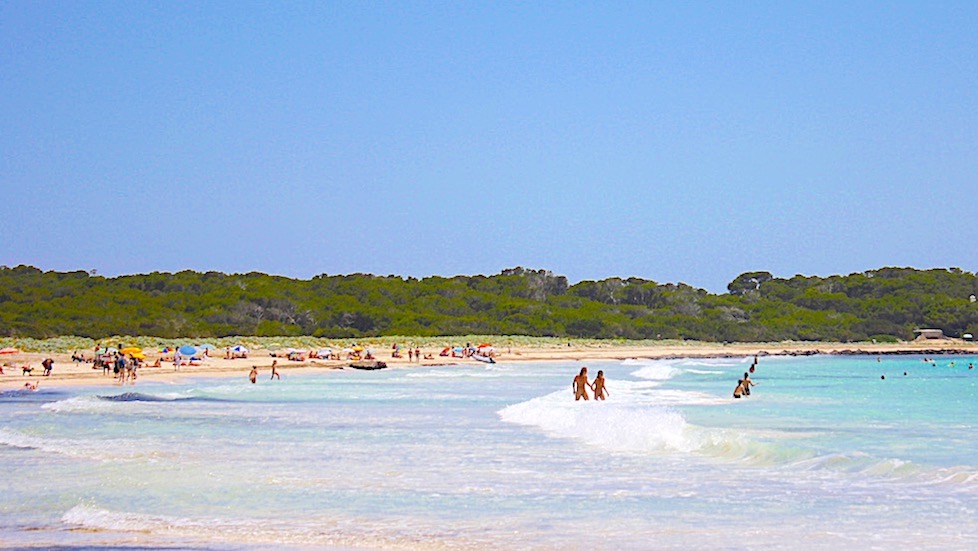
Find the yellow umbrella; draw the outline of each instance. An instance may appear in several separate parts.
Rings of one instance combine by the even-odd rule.
[[[131,357],[139,360],[143,360],[147,358],[146,357],[142,352],[134,352],[129,354]]]
[[[125,355],[129,355],[137,353],[142,354],[143,352],[142,348],[136,347],[126,347],[128,348],[123,348],[120,352]]]

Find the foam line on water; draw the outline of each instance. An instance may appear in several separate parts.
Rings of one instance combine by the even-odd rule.
[[[140,534],[164,534],[170,537],[189,538],[199,541],[219,541],[223,549],[229,543],[241,543],[251,548],[257,544],[271,549],[292,546],[337,549],[379,549],[383,548],[404,549],[444,549],[446,540],[456,543],[448,548],[476,548],[474,544],[452,532],[445,533],[414,523],[393,522],[389,519],[376,520],[346,517],[334,513],[327,517],[319,516],[297,519],[284,524],[275,522],[266,524],[250,519],[242,519],[195,516],[191,518],[169,515],[152,514],[106,509],[91,503],[85,503],[74,506],[63,514],[60,521],[69,528],[101,533]]]
[[[558,391],[501,409],[497,413],[504,422],[538,428],[550,437],[574,439],[595,447],[614,452],[654,452],[668,450],[688,452],[696,447],[688,437],[686,420],[677,410],[650,403],[643,387],[629,389],[627,385],[609,380],[608,384],[614,396],[620,393],[622,397],[613,397],[611,401],[574,401],[570,390]]]
[[[153,459],[163,457],[167,454],[146,447],[139,442],[131,439],[108,439],[98,440],[92,439],[44,438],[5,428],[0,428],[0,445],[28,450],[32,450],[75,458],[90,459],[102,461],[119,460],[129,460],[141,458]]]

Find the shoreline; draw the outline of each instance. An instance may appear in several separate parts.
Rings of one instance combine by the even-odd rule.
[[[801,343],[739,343],[727,344],[694,342],[666,343],[659,345],[632,345],[625,343],[613,343],[594,345],[558,345],[500,348],[496,357],[498,363],[562,361],[578,362],[603,360],[709,358],[738,358],[755,356],[866,355],[888,356],[907,355],[953,355],[978,354],[978,344],[947,340],[931,341],[900,343],[835,343],[823,342]],[[23,352],[0,357],[0,363],[6,364],[0,379],[0,391],[21,390],[27,382],[40,383],[39,388],[86,386],[137,386],[142,382],[174,383],[187,378],[206,377],[221,378],[240,377],[245,380],[253,365],[259,369],[259,378],[269,376],[272,361],[278,360],[278,370],[281,375],[317,373],[349,368],[350,360],[313,360],[296,361],[275,357],[267,350],[257,350],[247,358],[227,359],[220,357],[208,358],[202,365],[173,367],[172,363],[166,362],[159,367],[140,367],[136,383],[122,385],[110,374],[104,374],[102,369],[94,369],[92,363],[72,362],[70,352],[55,353]],[[436,356],[432,359],[410,362],[405,358],[378,358],[392,368],[486,365],[473,359]],[[42,375],[41,361],[51,357],[55,362],[50,376]],[[25,376],[20,366],[30,364],[35,371]],[[146,362],[153,363],[161,354],[149,353]],[[436,354],[437,350],[421,349],[425,353]]]

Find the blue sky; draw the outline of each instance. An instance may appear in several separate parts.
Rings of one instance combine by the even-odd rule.
[[[512,266],[549,269],[574,281],[620,276],[686,283],[720,293],[741,272],[766,269],[778,276],[843,274],[888,266],[978,268],[978,207],[978,4],[906,2],[418,2],[0,2],[0,264],[117,274],[183,270],[258,271],[297,277],[358,272],[407,276],[493,274]]]

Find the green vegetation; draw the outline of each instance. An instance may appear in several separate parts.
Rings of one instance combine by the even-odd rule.
[[[210,339],[219,347],[236,335],[298,339],[358,339],[404,335],[423,337],[476,335],[521,335],[537,337],[609,339],[685,339],[712,342],[757,341],[853,341],[911,339],[916,327],[936,327],[953,336],[978,332],[978,305],[969,299],[978,293],[978,277],[959,269],[927,270],[888,268],[845,276],[776,278],[766,272],[745,273],[728,284],[729,293],[717,295],[683,284],[662,284],[638,278],[586,281],[569,286],[566,278],[543,270],[511,269],[493,276],[432,277],[421,279],[359,274],[299,280],[257,273],[231,274],[212,272],[155,273],[107,278],[82,272],[43,272],[27,265],[14,268],[0,267],[0,337],[45,339],[69,334],[92,341],[118,335],[150,335],[154,343],[177,338]]]

